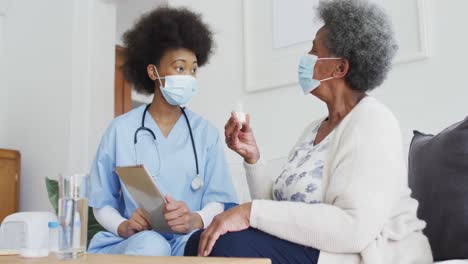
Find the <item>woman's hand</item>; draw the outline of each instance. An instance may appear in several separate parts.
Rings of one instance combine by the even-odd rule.
[[[176,233],[185,234],[191,232],[192,230],[199,229],[203,228],[203,222],[199,214],[191,211],[183,201],[175,201],[169,194],[165,196],[167,203],[163,209],[164,216],[168,224],[172,231]]]
[[[118,228],[118,235],[122,237],[127,238],[138,232],[151,229],[151,226],[148,219],[140,208],[139,209],[138,207],[132,215],[130,219],[121,223]]]
[[[208,256],[211,252],[216,242],[220,236],[228,232],[232,232],[241,231],[249,228],[250,224],[250,219],[251,203],[248,203],[237,206],[214,217],[213,221],[207,229],[201,234],[198,251],[198,256]]]
[[[234,113],[231,113],[231,116],[225,126],[225,137],[226,143],[228,147],[243,157],[245,162],[249,164],[255,164],[258,160],[260,156],[253,132],[250,126],[250,116],[246,114],[246,121],[243,125],[238,121]]]

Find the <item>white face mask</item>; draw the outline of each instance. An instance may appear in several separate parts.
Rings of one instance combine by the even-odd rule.
[[[160,84],[160,89],[164,98],[169,104],[174,105],[184,105],[195,95],[197,91],[196,78],[190,75],[168,75],[164,77],[160,77],[158,72],[155,66],[153,66],[158,77]],[[165,86],[162,85],[161,79],[165,79]]]
[[[335,78],[331,77],[319,80],[313,78],[313,74],[315,65],[317,61],[322,60],[331,60],[342,59],[340,58],[336,58],[332,57],[328,58],[319,58],[315,55],[311,54],[304,54],[301,58],[298,69],[298,77],[299,83],[305,95],[309,94],[309,93],[315,89],[323,82]]]

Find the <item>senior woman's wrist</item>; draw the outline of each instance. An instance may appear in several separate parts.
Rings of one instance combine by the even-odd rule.
[[[242,213],[246,219],[247,219],[249,223],[250,222],[251,208],[252,203],[251,202],[245,203],[239,206],[242,208]]]
[[[255,154],[250,157],[244,157],[244,162],[251,165],[256,164],[260,158],[260,154],[258,153]]]

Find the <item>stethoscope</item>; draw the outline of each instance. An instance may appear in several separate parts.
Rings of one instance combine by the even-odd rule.
[[[185,111],[185,107],[180,107],[186,121],[188,127],[191,141],[195,159],[196,171],[196,176],[192,179],[191,186],[192,190],[196,191],[200,189],[203,185],[203,181],[199,173],[199,169],[198,158],[195,144],[194,140],[191,126]],[[136,149],[137,139],[138,132],[143,131],[148,132],[156,143],[156,148],[158,153],[159,165],[159,169],[161,162],[159,150],[157,146],[157,140],[156,136],[153,131],[145,126],[145,118],[149,108],[151,104],[148,104],[145,109],[143,113],[141,122],[141,126],[135,131],[134,138],[135,153],[137,153]],[[138,158],[137,161],[138,163]]]

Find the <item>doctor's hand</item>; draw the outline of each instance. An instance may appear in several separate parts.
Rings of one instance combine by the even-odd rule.
[[[201,217],[198,213],[190,211],[185,202],[181,201],[175,201],[169,194],[165,196],[167,203],[163,209],[164,216],[169,226],[174,233],[185,234],[191,232],[192,230],[199,229],[203,228],[203,222]]]
[[[235,232],[244,230],[250,228],[250,221],[251,203],[247,203],[234,207],[214,217],[213,221],[205,231],[201,234],[199,244],[198,252],[198,256],[202,256],[206,257],[210,254],[215,244],[219,237],[229,232]]]
[[[129,220],[122,222],[118,227],[118,235],[122,237],[127,238],[138,232],[151,229],[151,227],[147,217],[145,215],[143,211],[139,208],[137,208]]]
[[[244,161],[249,164],[254,164],[259,160],[260,156],[259,150],[255,139],[253,131],[250,126],[250,116],[246,114],[246,121],[243,125],[238,121],[234,113],[231,113],[231,116],[225,126],[225,137],[226,143],[228,147],[243,157]]]

